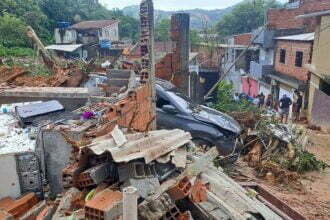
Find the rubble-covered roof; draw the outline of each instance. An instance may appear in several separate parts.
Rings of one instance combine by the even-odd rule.
[[[96,20],[92,21],[85,21],[72,25],[71,28],[76,29],[84,30],[85,29],[95,29],[102,28],[110,26],[115,23],[119,23],[118,22],[117,20]]]
[[[285,36],[274,38],[277,40],[281,40],[298,41],[313,41],[314,39],[315,33],[313,32],[314,33],[310,33],[295,35]]]
[[[17,153],[30,151],[28,152],[34,151],[36,142],[30,138],[30,133],[28,128],[23,128],[17,127],[18,122],[13,115],[0,113],[0,154]]]

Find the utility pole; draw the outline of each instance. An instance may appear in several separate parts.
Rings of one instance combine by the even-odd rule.
[[[142,0],[140,7],[140,20],[141,26],[140,41],[141,59],[142,69],[140,77],[141,77],[141,83],[147,83],[149,86],[151,94],[151,100],[152,104],[150,110],[150,114],[153,119],[152,123],[151,123],[149,128],[152,130],[156,130],[156,94],[155,85],[156,81],[155,76],[155,72],[154,49],[154,9],[152,0]]]

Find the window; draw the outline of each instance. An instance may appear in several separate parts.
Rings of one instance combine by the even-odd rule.
[[[327,82],[321,79],[320,82],[319,89],[323,92],[329,96],[330,96],[330,84]]]
[[[281,63],[285,64],[286,56],[286,50],[285,49],[281,49],[280,52],[280,63]]]
[[[157,96],[157,100],[156,105],[157,108],[161,108],[165,105],[171,105],[171,103],[167,100],[166,100],[163,98],[159,96]]]
[[[302,67],[303,57],[303,52],[299,51],[296,52],[295,66],[298,67]]]

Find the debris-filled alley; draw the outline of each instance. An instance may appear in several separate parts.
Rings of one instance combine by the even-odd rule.
[[[322,58],[322,47],[316,39],[323,43],[327,37],[324,26],[330,22],[330,3],[324,0],[290,0],[287,4],[244,1],[233,7],[216,26],[228,28],[222,21],[229,22],[244,4],[250,4],[254,11],[260,3],[265,25],[252,28],[250,33],[238,32],[230,36],[215,33],[206,20],[200,21],[203,30],[196,32],[196,12],[172,12],[167,20],[159,21],[160,12],[152,0],[142,0],[136,10],[138,17],[134,31],[130,30],[135,20],[118,10],[110,11],[96,1],[89,2],[84,13],[80,12],[70,22],[57,18],[47,25],[53,28],[57,24],[52,38],[29,22],[24,23],[24,43],[31,44],[32,56],[17,57],[3,54],[4,35],[0,35],[0,219],[41,220],[138,220],[191,220],[195,219],[282,220],[330,219],[330,138],[329,127],[329,80],[330,68]],[[17,22],[18,18],[0,10],[0,33],[5,18]],[[165,31],[157,25],[158,21],[167,26]],[[94,10],[95,16],[86,16]],[[39,11],[46,11],[46,4]],[[287,24],[283,20],[286,16]]]

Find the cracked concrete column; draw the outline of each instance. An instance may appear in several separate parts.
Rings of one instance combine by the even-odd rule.
[[[138,193],[136,188],[131,186],[129,187],[124,188],[123,193],[123,220],[137,220],[138,218],[138,212],[137,205]]]
[[[155,74],[154,46],[154,8],[152,0],[142,0],[140,7],[140,19],[141,27],[140,40],[141,60],[142,70],[140,74],[141,83],[145,83],[149,84],[151,92],[151,99],[152,105],[150,111],[151,118],[153,118],[153,120],[149,126],[149,130],[156,130],[156,94],[155,85],[156,81]]]

